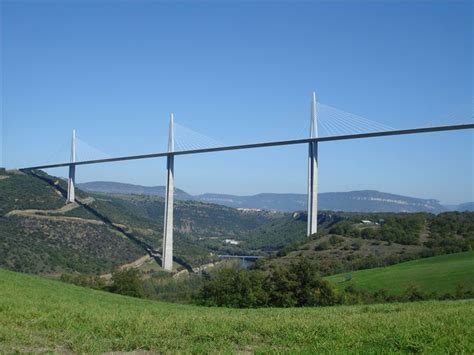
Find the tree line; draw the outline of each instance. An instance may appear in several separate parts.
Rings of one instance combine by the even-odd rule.
[[[235,265],[219,268],[199,276],[193,275],[186,279],[176,280],[163,273],[161,277],[144,279],[139,271],[135,269],[119,270],[113,273],[111,282],[107,283],[98,276],[91,276],[66,274],[61,277],[62,281],[128,296],[210,306],[238,308],[282,307],[318,307],[325,306],[395,302],[408,302],[432,299],[461,299],[474,297],[474,289],[460,284],[453,293],[439,294],[425,292],[417,286],[411,285],[400,295],[389,294],[386,290],[382,289],[372,292],[358,290],[352,286],[341,289],[331,282],[321,278],[318,268],[308,259],[302,258],[288,265],[279,265],[265,271],[258,269],[244,269]]]

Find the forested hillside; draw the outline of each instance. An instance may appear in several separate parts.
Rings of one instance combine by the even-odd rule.
[[[76,205],[66,207],[64,198],[55,188],[41,180],[24,174],[20,172],[12,172],[1,175],[0,184],[0,204],[1,208],[0,225],[0,266],[15,270],[34,273],[53,274],[68,271],[77,271],[85,273],[98,273],[112,270],[120,265],[139,258],[146,252],[116,231],[97,219],[94,215]],[[63,183],[56,179],[58,185]]]
[[[162,240],[164,199],[159,196],[91,194],[77,190],[77,203],[66,205],[64,195],[66,188],[66,181],[38,171],[27,174],[19,171],[2,172],[0,179],[0,266],[24,272],[51,274],[74,271],[85,273],[99,273],[110,272],[119,266],[149,255],[155,257],[157,266],[160,262],[159,254]],[[267,212],[245,213],[232,208],[194,201],[176,201],[175,206],[175,243],[176,267],[194,267],[217,260],[215,253],[238,253],[242,248],[227,244],[224,240],[230,238],[241,239],[253,230],[273,221],[287,216],[283,214]]]
[[[302,257],[306,257],[316,264],[323,275],[329,275],[342,272],[390,265],[405,261],[431,256],[474,250],[474,212],[447,212],[437,215],[424,213],[408,214],[379,213],[375,214],[347,213],[338,213],[340,221],[323,229],[316,235],[289,244],[283,248],[271,260],[261,262],[267,266],[290,263],[294,260]]]
[[[452,212],[436,215],[425,213],[355,213],[322,211],[318,216],[319,234],[306,238],[306,212],[284,213],[248,210],[243,211],[228,207],[196,201],[177,200],[175,204],[175,244],[176,268],[192,268],[218,260],[218,254],[254,255],[269,256],[270,260],[260,262],[269,265],[287,263],[304,256],[315,262],[323,275],[387,265],[428,256],[472,250],[474,244],[474,212]],[[87,193],[77,190],[78,203],[65,205],[64,194],[67,184],[62,180],[38,171],[29,175],[15,171],[0,174],[0,236],[0,266],[25,272],[51,274],[75,271],[91,274],[109,273],[121,265],[130,263],[147,255],[159,271],[163,223],[164,200],[161,196]]]

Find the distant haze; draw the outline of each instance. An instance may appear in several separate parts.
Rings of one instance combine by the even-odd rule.
[[[362,191],[319,193],[319,210],[326,210],[360,212],[425,212],[438,213],[450,210],[474,210],[474,203],[467,203],[457,206],[442,206],[436,199],[422,199],[386,193],[370,190]],[[307,204],[306,195],[301,194],[264,193],[251,196],[239,196],[224,194],[209,193],[193,196],[180,189],[175,189],[175,198],[185,200],[196,200],[209,203],[214,203],[236,208],[273,210],[291,212],[305,210]],[[158,196],[164,196],[165,190],[164,186],[147,187],[138,185],[109,182],[90,182],[77,185],[79,188],[89,192],[94,192],[118,194],[138,194]]]

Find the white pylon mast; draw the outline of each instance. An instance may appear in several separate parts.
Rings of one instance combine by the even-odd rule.
[[[164,223],[163,252],[162,268],[168,271],[172,271],[173,265],[173,216],[174,194],[174,154],[167,155],[167,172],[166,191],[165,200]],[[174,153],[174,117],[172,112],[170,119],[168,146],[168,153]]]
[[[307,237],[317,233],[317,217],[318,209],[317,211],[318,195],[318,142],[309,142],[308,167],[308,202]],[[310,138],[318,138],[317,121],[317,117],[316,96],[314,92],[313,93],[311,105],[310,130]]]
[[[67,193],[67,202],[74,202],[75,200],[75,165],[70,165],[69,168],[68,188]],[[74,129],[73,129],[72,134],[71,147],[71,151],[70,162],[75,164],[76,160],[76,133]]]

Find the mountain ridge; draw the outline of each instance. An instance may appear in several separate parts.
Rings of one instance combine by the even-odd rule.
[[[439,213],[454,210],[472,210],[474,203],[467,203],[449,207],[441,205],[437,199],[425,199],[382,192],[375,190],[358,190],[346,192],[327,192],[318,194],[320,209],[351,212],[424,212]],[[307,198],[305,194],[289,193],[261,193],[253,195],[241,196],[229,194],[207,193],[196,195],[192,195],[180,189],[175,188],[175,198],[183,200],[192,200],[223,205],[229,207],[237,208],[271,210],[287,212],[297,211],[306,209]],[[164,197],[165,186],[145,186],[103,181],[77,184],[79,188],[89,192],[124,194],[140,194]]]

